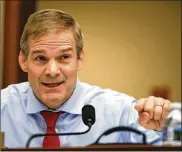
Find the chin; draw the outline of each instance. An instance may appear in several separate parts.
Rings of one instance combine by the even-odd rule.
[[[46,102],[44,102],[45,104],[48,108],[55,109],[59,108],[64,102],[63,103],[61,102],[59,101],[61,100],[57,100],[54,99],[50,100],[46,100]]]
[[[49,108],[53,109],[57,109],[59,107],[63,104],[65,104],[63,103],[67,101],[65,100],[64,99],[59,97],[58,99],[58,97],[54,97],[54,98],[50,96],[48,97],[43,98],[43,100],[42,100],[45,105]]]
[[[61,105],[46,105],[46,107],[48,107],[50,109],[54,109],[54,110],[58,109]]]

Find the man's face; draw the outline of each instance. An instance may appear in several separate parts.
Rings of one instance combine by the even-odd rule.
[[[19,57],[19,62],[22,70],[28,73],[28,79],[31,86],[37,98],[45,105],[50,108],[55,109],[62,105],[72,94],[75,88],[77,79],[77,71],[82,67],[84,54],[83,51],[80,55],[80,59],[77,58],[77,53],[75,45],[75,41],[71,30],[66,31],[55,34],[49,34],[29,41],[29,53],[27,59],[21,51]]]

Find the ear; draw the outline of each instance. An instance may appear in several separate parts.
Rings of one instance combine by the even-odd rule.
[[[81,68],[82,70],[82,68],[84,64],[84,51],[83,49],[80,53],[80,58],[79,56],[78,63],[77,70],[78,72]]]
[[[24,72],[27,72],[27,58],[22,51],[20,51],[18,60],[19,62],[19,64],[21,68]]]

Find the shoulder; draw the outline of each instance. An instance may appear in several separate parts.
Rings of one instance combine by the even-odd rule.
[[[28,82],[24,82],[22,83],[9,85],[8,87],[1,90],[1,106],[3,106],[0,108],[4,108],[3,107],[4,106],[8,104],[13,104],[20,103],[21,99],[27,94],[29,87],[30,87]]]
[[[82,82],[82,85],[85,90],[85,96],[84,98],[86,103],[94,104],[98,105],[97,104],[104,106],[108,106],[111,109],[117,109],[118,107],[123,108],[131,108],[131,106],[136,100],[135,98],[124,93],[119,92],[111,89],[104,89],[97,86],[87,84]]]

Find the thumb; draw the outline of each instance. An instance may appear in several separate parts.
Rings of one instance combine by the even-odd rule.
[[[140,125],[144,125],[148,123],[150,119],[150,116],[148,112],[142,112],[140,113],[139,114],[139,123]]]

